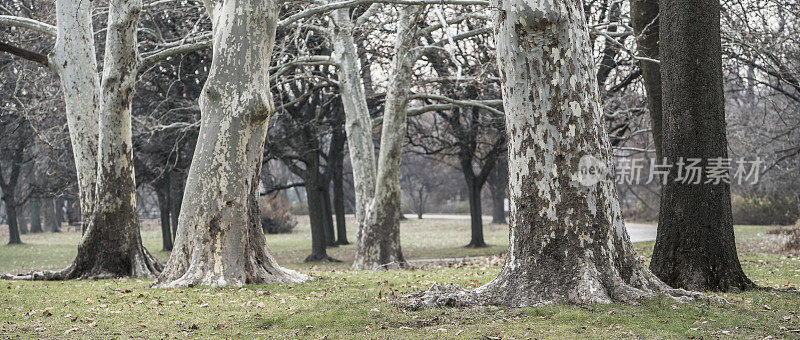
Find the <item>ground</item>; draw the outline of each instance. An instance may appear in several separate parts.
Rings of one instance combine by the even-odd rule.
[[[507,241],[507,226],[488,225],[486,239],[493,247],[481,249],[463,249],[469,238],[468,221],[452,220],[410,220],[403,223],[401,239],[408,259],[425,259],[488,255],[482,258],[458,263],[417,263],[414,270],[379,272],[353,272],[347,270],[348,264],[317,266],[300,262],[311,249],[307,222],[301,219],[300,228],[290,235],[268,235],[267,239],[280,263],[314,276],[316,280],[303,284],[249,286],[237,289],[186,288],[178,289],[150,289],[151,280],[117,280],[48,282],[0,281],[0,338],[44,337],[93,338],[103,337],[142,338],[188,337],[199,338],[256,335],[273,337],[328,338],[601,338],[631,337],[710,338],[800,338],[800,294],[757,291],[738,294],[723,294],[730,304],[702,301],[682,305],[666,298],[651,299],[638,306],[609,305],[567,306],[509,309],[487,307],[409,311],[399,307],[404,294],[426,289],[434,283],[456,283],[470,288],[490,281],[499,271]],[[768,227],[736,226],[742,263],[746,273],[762,286],[785,288],[800,285],[800,257],[783,254],[768,246]],[[0,246],[0,272],[63,267],[71,261],[79,235],[75,233],[23,235],[23,246]],[[143,233],[144,244],[163,261],[168,254],[160,251],[160,231],[148,230]],[[330,249],[331,256],[351,261],[354,245]],[[636,243],[637,251],[646,259],[652,251],[653,242]]]

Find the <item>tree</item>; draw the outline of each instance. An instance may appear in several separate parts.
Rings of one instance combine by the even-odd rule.
[[[634,303],[643,297],[664,293],[676,295],[693,295],[687,292],[672,289],[662,282],[640,262],[625,231],[612,173],[602,171],[591,177],[581,173],[588,163],[599,169],[612,166],[611,145],[603,123],[585,19],[578,1],[560,0],[552,2],[497,2],[496,31],[498,61],[503,83],[503,98],[508,136],[511,210],[510,217],[511,229],[508,255],[500,274],[491,282],[470,292],[436,286],[420,297],[415,306],[476,303],[515,306],[560,303],[580,304],[617,302]]]
[[[499,224],[507,224],[505,209],[505,203],[508,187],[508,164],[507,153],[497,157],[495,167],[489,176],[488,183],[491,191],[492,203],[492,223]]]
[[[713,165],[714,159],[728,159],[721,52],[720,23],[720,0],[677,0],[660,3],[660,46],[663,104],[663,131],[662,154],[671,166],[666,184],[662,188],[658,233],[650,269],[668,285],[694,290],[734,291],[755,287],[741,268],[737,253],[732,222],[730,184],[722,179],[716,183],[703,175],[699,183],[680,179],[684,174],[677,162],[697,158],[704,169]]]
[[[257,201],[262,154],[270,115],[275,111],[269,84],[269,69],[278,17],[279,3],[275,1],[243,0],[222,1],[206,2],[208,15],[212,18],[214,37],[211,69],[199,100],[202,114],[199,137],[187,181],[175,245],[171,257],[155,285],[162,287],[201,285],[215,286],[252,284],[270,282],[301,282],[307,280],[308,276],[280,267],[269,252],[261,226]]]
[[[659,59],[659,0],[630,0],[631,20],[636,37],[638,50],[641,56],[650,59]],[[647,95],[647,107],[650,114],[653,139],[656,153],[656,160],[662,161],[662,91],[660,65],[652,60],[641,60],[640,65],[644,81],[644,85]]]

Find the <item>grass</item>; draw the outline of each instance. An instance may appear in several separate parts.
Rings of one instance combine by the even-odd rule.
[[[486,307],[408,311],[397,306],[403,294],[426,289],[434,283],[456,283],[466,287],[474,287],[486,283],[498,273],[500,266],[490,259],[455,265],[433,266],[412,270],[380,272],[351,272],[340,266],[312,266],[298,262],[307,254],[309,241],[306,227],[290,235],[269,236],[267,240],[281,262],[316,277],[312,282],[292,285],[277,284],[217,289],[207,288],[149,289],[150,280],[117,280],[48,282],[0,281],[0,337],[77,338],[166,338],[170,337],[211,338],[257,336],[276,338],[562,338],[617,338],[621,337],[660,338],[795,338],[800,337],[800,294],[757,291],[723,295],[730,304],[699,302],[680,304],[663,297],[651,299],[638,306],[617,305],[561,306],[514,309]],[[496,247],[476,250],[460,248],[469,241],[467,221],[412,221],[404,222],[401,239],[408,258],[458,257],[470,253],[474,255],[500,253],[505,246],[506,227],[488,226],[487,241]],[[25,237],[26,246],[0,246],[0,272],[44,267],[60,268],[72,260],[77,234],[65,233],[61,235],[39,235]],[[749,253],[745,251],[740,257],[747,274],[761,285],[776,287],[800,285],[800,259],[778,254]],[[766,227],[736,227],[739,239],[758,237]],[[145,244],[151,249],[161,248],[158,232],[148,230],[143,236]],[[352,245],[331,250],[334,256],[349,260]],[[652,241],[635,244],[640,254],[650,256]],[[164,259],[167,253],[158,252],[157,257]]]

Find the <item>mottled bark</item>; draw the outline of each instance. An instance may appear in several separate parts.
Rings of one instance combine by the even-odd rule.
[[[43,232],[41,220],[41,200],[37,197],[32,197],[29,201],[30,233],[39,233]]]
[[[301,282],[307,280],[308,276],[280,267],[271,255],[261,228],[258,207],[256,202],[263,148],[270,116],[275,109],[269,89],[269,65],[274,43],[279,3],[274,1],[244,0],[207,1],[206,6],[213,23],[213,59],[209,75],[200,97],[201,123],[197,144],[187,180],[174,249],[166,266],[154,286],[165,287],[202,285],[215,286],[254,284],[272,282]]]
[[[363,222],[359,228],[357,250],[352,268],[357,270],[401,268],[407,266],[401,249],[399,237],[400,211],[400,193],[399,173],[402,154],[402,143],[406,130],[406,107],[414,64],[418,56],[412,49],[416,41],[417,24],[425,6],[408,6],[403,8],[398,23],[398,32],[394,47],[394,56],[391,63],[382,126],[382,132],[374,194],[366,209]]]
[[[99,128],[98,123],[99,119],[101,95],[100,81],[96,58],[95,45],[91,14],[92,2],[84,1],[56,0],[57,39],[51,57],[52,67],[59,76],[64,96],[67,121],[76,169],[82,217],[85,221],[94,209],[97,177],[97,159]]]
[[[632,27],[637,38],[637,47],[639,56],[659,60],[659,0],[630,0]],[[640,61],[644,85],[647,95],[647,107],[650,114],[652,133],[657,160],[662,160],[662,94],[660,65],[651,61]]]
[[[345,129],[353,173],[356,204],[355,213],[360,232],[363,228],[365,214],[367,206],[374,196],[376,168],[372,132],[372,120],[369,113],[363,80],[361,76],[361,66],[357,55],[353,37],[353,26],[348,9],[340,9],[333,12],[331,16],[334,24],[332,39],[334,47],[334,59],[339,63],[338,74],[340,91],[345,114]]]
[[[625,230],[612,173],[601,173],[596,183],[580,184],[579,165],[581,157],[592,157],[609,168],[612,164],[611,146],[604,125],[585,20],[578,1],[560,0],[546,2],[497,0],[496,34],[498,63],[503,83],[503,97],[509,146],[510,197],[511,201],[509,248],[505,263],[499,275],[491,282],[473,291],[454,290],[437,286],[421,296],[415,303],[415,307],[468,304],[491,304],[511,306],[526,306],[557,303],[578,304],[618,302],[635,303],[641,298],[663,292],[678,295],[692,295],[686,291],[673,290],[663,283],[640,262]]]
[[[663,103],[663,155],[670,164],[676,164],[679,159],[697,158],[702,160],[698,166],[707,167],[712,158],[728,158],[722,69],[720,27],[720,0],[676,0],[661,3],[660,47]],[[650,268],[661,279],[672,286],[695,290],[735,291],[754,287],[741,268],[737,253],[732,223],[730,185],[724,181],[707,183],[705,175],[698,184],[675,180],[680,176],[678,165],[670,168],[667,183],[662,188],[658,233]]]

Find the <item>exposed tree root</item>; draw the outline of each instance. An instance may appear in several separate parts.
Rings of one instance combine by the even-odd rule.
[[[47,270],[39,271],[33,271],[23,274],[3,274],[0,278],[8,280],[38,280],[42,281],[79,280],[111,279],[123,277],[146,278],[153,278],[160,273],[164,267],[141,245],[140,249],[127,259],[110,259],[95,255],[89,255],[79,250],[79,254],[69,267],[56,271]]]

